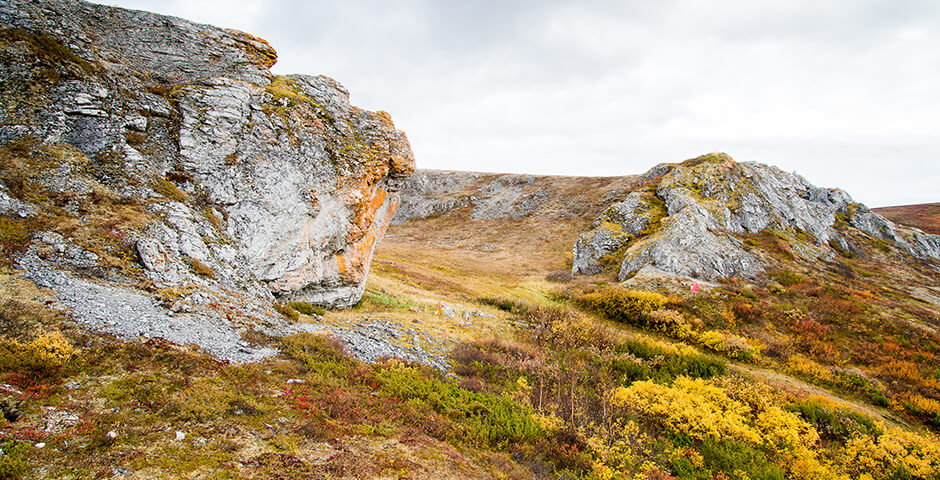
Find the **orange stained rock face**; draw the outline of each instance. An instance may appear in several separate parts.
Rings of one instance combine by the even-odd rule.
[[[269,68],[273,66],[277,60],[277,54],[274,48],[265,40],[250,34],[234,29],[227,29],[226,31],[233,35],[235,41],[237,41],[248,57],[252,59],[257,65]]]
[[[368,203],[362,202],[356,216],[356,223],[367,222],[372,223],[373,228],[361,230],[362,234],[360,238],[353,240],[343,254],[336,254],[335,257],[339,274],[346,279],[356,281],[365,278],[375,245],[384,234],[399,204],[398,196],[389,196],[385,189],[378,188]],[[377,217],[377,213],[388,201],[385,214]]]

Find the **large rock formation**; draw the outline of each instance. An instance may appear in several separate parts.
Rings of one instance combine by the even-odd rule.
[[[192,280],[192,260],[210,267],[220,283],[233,285],[243,281],[261,281],[274,296],[345,308],[359,301],[374,244],[381,237],[397,205],[399,197],[391,191],[388,180],[409,175],[415,164],[405,135],[395,129],[388,114],[368,112],[350,106],[346,89],[327,77],[275,76],[268,71],[277,56],[267,42],[244,33],[163,16],[66,0],[41,1],[13,0],[0,5],[3,65],[0,78],[4,86],[0,142],[5,143],[30,136],[43,145],[71,145],[91,163],[110,162],[108,171],[88,174],[66,164],[71,181],[97,182],[123,198],[149,202],[146,208],[159,219],[138,235],[137,249],[149,278],[164,285],[180,285]],[[77,196],[87,193],[65,187]]]
[[[784,172],[775,167],[752,163],[737,163],[725,154],[710,154],[678,164],[659,165],[642,176],[639,188],[608,208],[595,222],[593,230],[580,235],[574,248],[572,274],[596,274],[607,268],[618,268],[618,279],[625,279],[648,265],[675,274],[711,280],[727,277],[755,277],[765,268],[764,261],[747,249],[744,240],[747,235],[773,230],[790,238],[793,252],[804,259],[830,258],[838,252],[850,252],[858,249],[851,241],[853,231],[885,243],[908,255],[922,259],[940,259],[940,237],[896,226],[858,203],[842,190],[816,187],[797,174]]]
[[[104,279],[127,287],[143,285],[176,308],[218,317],[265,317],[273,301],[300,300],[333,307],[349,307],[361,297],[374,245],[382,237],[400,201],[394,183],[414,171],[414,159],[405,135],[395,128],[387,112],[368,112],[350,105],[348,91],[326,76],[275,76],[270,71],[277,53],[264,41],[248,34],[159,15],[68,0],[5,0],[0,3],[0,101],[0,159],[3,163],[0,209],[31,241],[5,245],[5,253],[18,252],[20,266],[38,268],[42,265],[77,276]],[[59,255],[77,249],[81,252],[79,265]]]

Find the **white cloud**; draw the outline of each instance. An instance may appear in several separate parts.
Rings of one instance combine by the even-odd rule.
[[[726,151],[739,160],[767,162],[802,173],[814,184],[843,187],[860,200],[873,205],[940,201],[940,56],[940,5],[933,1],[710,1],[482,2],[414,0],[400,2],[256,0],[245,2],[126,0],[113,3],[245,30],[269,40],[279,51],[278,73],[328,74],[348,86],[356,105],[388,111],[409,136],[420,167],[561,174],[618,175],[642,172],[658,162],[677,161],[714,150]]]

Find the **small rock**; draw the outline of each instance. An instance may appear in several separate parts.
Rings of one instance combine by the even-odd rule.
[[[118,435],[114,430],[107,432],[106,436],[110,439],[116,439]],[[177,437],[179,437],[179,434],[182,432],[177,432]],[[184,436],[185,439],[185,434],[183,434]]]
[[[40,449],[45,447],[46,445],[45,443],[39,442],[41,443],[36,443],[35,446],[36,448],[40,448]]]
[[[7,384],[0,384],[0,390],[18,395],[22,395],[20,394],[24,393],[11,385]]]
[[[287,382],[289,384],[301,384],[305,383],[305,380],[301,379],[295,379],[291,378],[293,379],[288,379]]]
[[[440,301],[437,305],[435,315],[441,315],[449,319],[455,318],[457,314],[455,308]]]
[[[186,433],[181,431],[176,431],[176,441],[181,441],[185,440],[186,436]]]

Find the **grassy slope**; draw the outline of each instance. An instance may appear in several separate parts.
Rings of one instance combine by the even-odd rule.
[[[867,258],[844,258],[824,271],[815,271],[786,258],[780,259],[795,275],[770,274],[766,285],[722,284],[695,296],[673,292],[662,298],[662,308],[678,312],[698,331],[738,335],[761,348],[757,356],[743,362],[732,352],[645,322],[647,314],[610,320],[586,299],[613,281],[613,274],[567,279],[556,273],[570,268],[570,245],[604,206],[603,196],[625,182],[555,178],[540,179],[553,195],[537,214],[523,219],[470,222],[466,208],[393,227],[377,249],[364,301],[352,311],[327,311],[325,322],[350,328],[364,317],[386,319],[414,330],[416,337],[443,340],[436,353],[450,353],[457,379],[388,362],[370,366],[345,359],[328,340],[306,337],[279,341],[248,333],[251,341],[283,347],[285,354],[254,366],[220,365],[200,353],[156,342],[126,343],[80,331],[44,307],[44,295],[6,271],[2,277],[5,324],[20,325],[1,332],[0,362],[5,362],[0,382],[22,390],[0,398],[26,415],[18,423],[0,423],[0,441],[48,444],[23,456],[26,478],[104,478],[126,469],[141,477],[266,478],[552,478],[562,471],[585,478],[744,478],[821,478],[808,467],[828,469],[823,478],[872,472],[875,478],[901,478],[922,463],[940,468],[940,453],[924,413],[904,406],[914,395],[936,399],[938,306],[910,299],[909,288],[929,286],[935,275],[922,266],[898,261],[871,246]],[[705,378],[697,388],[715,388],[757,410],[776,405],[784,410],[761,410],[771,418],[806,418],[823,438],[808,447],[758,445],[729,434],[698,438],[654,413],[656,398],[692,399],[677,377]],[[37,323],[63,333],[74,349],[66,367],[49,368],[12,359],[24,357],[11,339],[27,346]],[[903,443],[916,463],[889,455],[874,466],[864,466],[886,440]],[[44,427],[57,410],[79,414],[77,425],[50,432]],[[449,319],[436,312],[439,303],[494,316]],[[695,413],[724,407],[706,402],[687,412],[680,402],[668,408],[710,425]],[[891,427],[899,424],[927,436],[908,441]],[[763,421],[753,417],[735,428],[766,432]],[[866,417],[886,422],[878,438]],[[580,210],[578,218],[564,216],[565,204]],[[841,446],[854,437],[861,454]],[[787,409],[800,409],[805,417],[787,417]],[[871,403],[881,395],[887,399],[887,407]],[[188,434],[177,442],[176,430]]]
[[[918,228],[926,232],[936,234],[940,234],[940,203],[930,203],[926,204],[922,204],[874,208],[873,211],[896,223]]]

